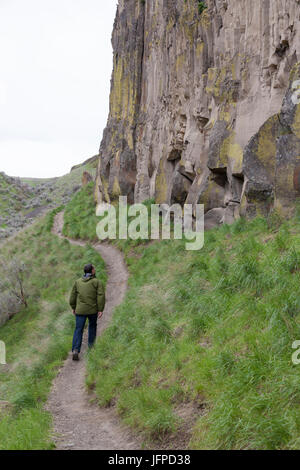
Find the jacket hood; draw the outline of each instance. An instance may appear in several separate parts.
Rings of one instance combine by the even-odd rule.
[[[89,274],[84,274],[82,278],[82,279],[84,282],[88,282],[90,280],[95,278],[95,275]]]

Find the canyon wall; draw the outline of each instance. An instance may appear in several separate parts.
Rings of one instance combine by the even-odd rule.
[[[266,215],[272,208],[289,209],[300,194],[300,107],[295,99],[297,81],[300,76],[300,2],[296,0],[180,0],[119,0],[112,38],[114,53],[114,62],[111,86],[109,117],[101,145],[96,187],[97,201],[112,201],[120,195],[127,195],[130,202],[140,202],[153,197],[159,203],[205,203],[207,227],[226,222],[230,223],[240,216]],[[201,11],[203,2],[208,7]]]

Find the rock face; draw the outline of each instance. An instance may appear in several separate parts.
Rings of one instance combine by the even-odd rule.
[[[90,183],[92,180],[93,182],[93,178],[92,176],[89,172],[85,171],[84,171],[82,175],[82,186],[84,187]]]
[[[101,145],[96,187],[96,199],[110,201],[121,195],[127,195],[130,202],[139,202],[154,197],[158,203],[204,203],[209,224],[230,223],[241,215],[267,214],[274,206],[285,209],[291,207],[300,193],[300,107],[297,103],[297,81],[300,77],[300,2],[295,0],[180,0],[119,0],[112,39],[114,51],[114,66],[112,74],[109,117]],[[208,7],[201,12],[203,2]]]

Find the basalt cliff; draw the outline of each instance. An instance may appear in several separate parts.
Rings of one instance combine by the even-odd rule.
[[[241,216],[267,215],[273,208],[288,212],[300,194],[300,96],[298,88],[300,76],[300,0],[155,0],[154,0],[119,0],[112,38],[114,57],[108,121],[101,144],[96,186],[97,201],[112,201],[120,195],[127,195],[129,202],[140,202],[153,197],[159,203],[204,203],[207,226],[229,223]]]

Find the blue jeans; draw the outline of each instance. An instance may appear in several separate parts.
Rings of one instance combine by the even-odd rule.
[[[94,345],[96,339],[97,331],[97,319],[98,315],[94,314],[92,315],[76,315],[76,325],[74,333],[73,340],[72,351],[77,350],[79,353],[81,349],[83,333],[85,325],[87,319],[89,320],[88,339],[88,346],[91,347]]]

